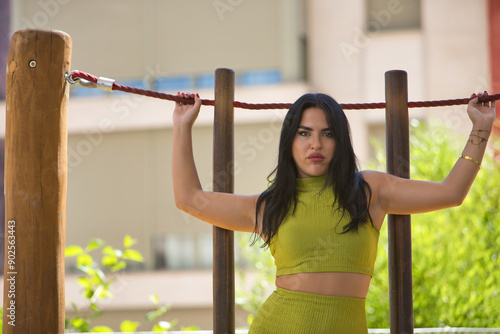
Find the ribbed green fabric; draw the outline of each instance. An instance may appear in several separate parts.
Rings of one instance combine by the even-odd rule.
[[[278,231],[271,241],[270,249],[277,267],[277,276],[297,273],[318,272],[348,272],[359,273],[373,276],[374,264],[376,257],[379,232],[370,221],[359,227],[357,231],[352,231],[342,234],[344,226],[350,222],[350,217],[347,211],[342,217],[342,212],[332,205],[335,201],[335,196],[332,188],[324,188],[326,176],[297,179],[298,204],[294,214],[290,211],[283,222]]]
[[[365,299],[355,298],[326,296],[293,291],[277,288],[260,308],[249,329],[249,334],[368,334],[365,306]]]

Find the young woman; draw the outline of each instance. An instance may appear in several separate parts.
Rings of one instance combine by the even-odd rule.
[[[373,272],[379,233],[386,214],[409,214],[427,212],[460,205],[466,196],[480,167],[495,116],[494,103],[478,103],[478,96],[473,95],[467,109],[472,125],[470,136],[454,167],[443,182],[429,182],[404,179],[380,172],[372,171],[359,172],[351,142],[349,124],[343,111],[334,99],[324,94],[307,94],[299,98],[291,107],[284,120],[280,139],[278,163],[270,187],[261,194],[248,196],[204,191],[200,185],[193,156],[191,131],[202,103],[198,95],[180,94],[180,96],[194,98],[194,105],[176,104],[173,117],[173,182],[176,205],[180,209],[206,222],[229,230],[253,232],[261,237],[269,246],[277,267],[276,289],[259,310],[249,332],[257,334],[266,333],[367,333],[365,300]]]

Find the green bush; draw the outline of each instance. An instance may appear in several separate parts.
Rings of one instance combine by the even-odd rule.
[[[66,257],[76,257],[77,262],[76,267],[84,274],[78,279],[78,283],[82,288],[82,293],[88,302],[88,306],[84,309],[78,308],[75,303],[71,303],[75,311],[76,315],[70,319],[66,318],[66,330],[70,331],[85,332],[115,332],[109,326],[91,326],[92,320],[102,315],[99,302],[114,297],[110,290],[116,279],[115,274],[120,271],[124,270],[127,266],[127,261],[142,262],[143,260],[142,254],[132,248],[137,241],[128,235],[123,240],[123,250],[117,249],[105,244],[104,240],[98,239],[92,239],[85,248],[74,245],[66,247],[65,254]],[[145,319],[148,322],[152,322],[164,314],[169,310],[169,306],[160,304],[157,296],[153,294],[150,298],[155,308],[154,310],[146,314]],[[125,320],[120,323],[120,332],[136,332],[141,323]],[[151,327],[153,332],[164,332],[170,330],[176,322],[159,321]],[[92,255],[96,250],[100,250],[100,261],[96,261]]]
[[[252,247],[248,247],[250,240],[247,233],[236,232],[236,237],[241,255],[236,257],[237,266],[236,267],[236,274],[239,279],[239,283],[236,287],[236,304],[249,313],[247,321],[250,325],[260,306],[275,288],[275,281],[276,270],[274,264],[274,260],[269,250],[258,247],[264,243],[261,239]],[[255,277],[252,277],[253,285],[251,289],[248,289],[246,276],[249,270],[255,271]]]
[[[500,305],[500,262],[498,258],[500,251],[500,218],[497,214],[500,208],[500,163],[494,159],[492,150],[488,150],[481,169],[466,199],[461,206],[424,214],[412,215],[412,235],[414,322],[414,327],[500,327],[499,309]],[[442,181],[452,168],[459,156],[465,143],[464,139],[458,137],[443,125],[435,124],[431,126],[417,121],[412,121],[411,134],[411,179]],[[383,227],[381,235],[374,277],[367,300],[367,319],[370,327],[389,327],[387,228]],[[380,151],[378,158],[380,170],[384,170],[385,157]],[[499,144],[492,138],[492,145]]]

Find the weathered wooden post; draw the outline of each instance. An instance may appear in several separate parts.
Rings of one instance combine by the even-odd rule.
[[[235,74],[233,70],[220,68],[216,70],[215,77],[214,135],[213,144],[214,148],[213,171],[214,177],[213,190],[219,192],[234,193],[234,167],[233,163],[234,155],[234,108]],[[214,301],[213,334],[235,334],[235,294],[234,271],[234,232],[217,227],[213,227],[214,252],[213,275]]]
[[[406,334],[413,333],[412,261],[411,244],[411,215],[389,215],[388,220],[389,254],[390,315],[391,334]],[[386,133],[387,167],[388,173],[405,178],[410,178],[409,130],[407,72],[395,70],[385,72],[386,108]]]
[[[3,330],[4,334],[16,333],[20,334],[33,333],[49,334],[64,333],[65,312],[64,267],[66,186],[67,178],[67,110],[69,91],[64,75],[70,71],[71,47],[71,38],[63,32],[47,30],[20,30],[12,36],[7,62],[6,129],[5,164],[5,191],[6,207]]]

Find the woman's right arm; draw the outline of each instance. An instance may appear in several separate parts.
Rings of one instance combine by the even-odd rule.
[[[177,94],[187,98],[194,98],[195,104],[183,104],[176,102],[173,117],[173,144],[172,169],[174,194],[176,206],[183,211],[193,216],[216,226],[230,230],[250,232],[255,231],[256,205],[258,195],[246,196],[215,192],[204,191],[201,186],[194,160],[192,144],[192,128],[201,107],[201,100],[198,95],[188,94]]]

